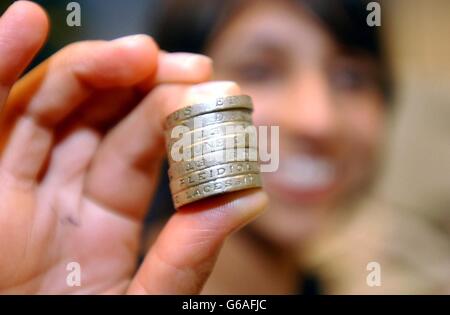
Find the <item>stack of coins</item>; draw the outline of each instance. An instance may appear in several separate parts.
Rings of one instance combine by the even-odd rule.
[[[252,122],[253,103],[250,97],[246,95],[220,97],[201,103],[188,106],[174,112],[167,117],[165,124],[166,147],[168,151],[170,188],[175,208],[212,196],[229,192],[258,187],[262,186],[260,175],[256,130]]]

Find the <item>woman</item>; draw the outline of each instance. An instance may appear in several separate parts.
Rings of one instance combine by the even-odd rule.
[[[252,96],[255,104],[254,120],[257,125],[280,125],[280,165],[276,172],[264,174],[264,186],[270,200],[269,210],[243,231],[238,233],[226,243],[215,270],[205,288],[204,293],[258,294],[273,293],[320,293],[316,277],[310,277],[303,263],[303,252],[308,243],[339,208],[347,208],[369,188],[375,174],[379,150],[383,137],[386,108],[386,80],[384,64],[375,29],[367,27],[365,3],[360,1],[253,1],[206,1],[203,6],[194,0],[197,10],[188,10],[194,3],[187,1],[172,1],[167,8],[168,15],[161,21],[161,31],[157,38],[162,48],[171,51],[181,50],[205,53],[214,61],[215,78],[235,81],[242,87],[243,92]]]

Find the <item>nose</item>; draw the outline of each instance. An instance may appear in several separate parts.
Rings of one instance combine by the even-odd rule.
[[[291,80],[285,99],[287,103],[282,107],[287,109],[281,114],[282,126],[290,131],[295,133],[302,137],[317,139],[325,139],[335,135],[337,124],[337,112],[333,102],[333,98],[325,76],[321,73],[317,71],[309,71],[303,73],[296,78]]]

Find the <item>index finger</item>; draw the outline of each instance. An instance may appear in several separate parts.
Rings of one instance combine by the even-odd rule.
[[[0,110],[11,86],[24,70],[34,56],[42,46],[48,33],[48,19],[43,9],[34,3],[26,1],[17,1],[9,7],[0,19]]]

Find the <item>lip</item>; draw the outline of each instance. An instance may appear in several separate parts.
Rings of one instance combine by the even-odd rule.
[[[272,193],[279,197],[281,200],[296,204],[309,205],[317,205],[328,201],[334,197],[339,187],[340,179],[339,181],[340,176],[336,174],[335,178],[327,184],[318,187],[310,188],[299,187],[298,185],[294,185],[287,183],[275,172],[263,174],[264,178],[264,184],[270,191]]]

